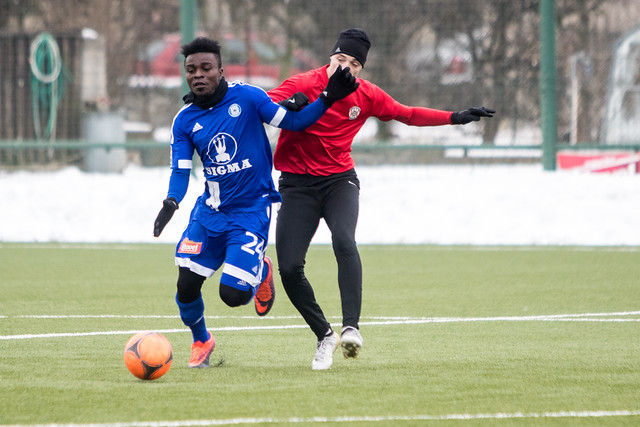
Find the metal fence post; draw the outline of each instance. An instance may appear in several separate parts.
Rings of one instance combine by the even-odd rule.
[[[195,37],[195,19],[197,4],[197,0],[180,0],[180,21],[181,39],[183,44],[190,42]],[[182,93],[185,94],[190,91],[185,79],[185,72],[182,66],[181,72],[182,80]]]
[[[544,170],[551,171],[556,169],[557,116],[556,99],[556,44],[555,40],[556,20],[556,0],[541,0],[540,5],[540,59],[541,63],[540,72],[540,93],[542,136],[542,161]]]

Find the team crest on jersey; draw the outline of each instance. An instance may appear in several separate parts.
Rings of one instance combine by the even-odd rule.
[[[230,163],[236,155],[237,149],[237,142],[232,135],[225,133],[218,133],[210,140],[205,153],[212,163],[219,165],[224,165]]]
[[[359,115],[361,111],[361,108],[357,106],[354,106],[350,108],[349,113],[349,120],[355,120]]]
[[[238,117],[241,113],[241,108],[237,103],[233,103],[228,109],[228,112],[231,117]]]
[[[181,242],[177,252],[187,254],[200,254],[202,247],[202,242],[195,242],[185,237]]]

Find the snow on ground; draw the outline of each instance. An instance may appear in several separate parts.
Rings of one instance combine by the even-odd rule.
[[[488,245],[640,245],[638,218],[640,211],[640,175],[561,172],[545,172],[540,165],[424,166],[357,166],[361,184],[361,203],[357,239],[360,244],[455,244]],[[203,189],[203,177],[192,177],[187,197],[159,239],[152,236],[152,226],[168,187],[169,169],[128,166],[122,174],[87,173],[72,167],[52,172],[0,172],[0,242],[153,242],[176,243],[186,225],[191,207]],[[314,239],[314,243],[330,243],[330,234],[323,223]],[[273,242],[274,220],[270,237]]]

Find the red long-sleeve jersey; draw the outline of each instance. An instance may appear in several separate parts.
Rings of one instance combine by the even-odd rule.
[[[398,102],[376,85],[366,80],[356,78],[360,85],[356,91],[333,105],[317,122],[301,132],[282,130],[279,137],[274,156],[274,165],[277,170],[284,172],[325,176],[346,171],[354,167],[355,163],[351,155],[351,147],[354,137],[364,124],[366,119],[373,116],[383,121],[397,120],[408,125],[421,126],[434,126],[451,124],[451,112],[427,108],[406,106]],[[286,80],[278,87],[267,92],[276,103],[288,98],[297,92],[303,92],[312,103],[328,84],[327,65],[320,68],[296,75]]]

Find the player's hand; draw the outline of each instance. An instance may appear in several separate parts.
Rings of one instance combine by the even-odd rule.
[[[331,107],[334,102],[344,98],[355,91],[359,85],[356,81],[355,77],[350,73],[349,67],[343,68],[339,65],[334,74],[330,77],[327,85],[319,97],[324,102],[327,107]]]
[[[286,108],[287,110],[296,112],[301,110],[305,106],[309,104],[309,99],[303,92],[297,92],[289,98],[278,102],[278,104]]]
[[[159,236],[169,221],[172,217],[174,213],[179,207],[177,201],[173,198],[168,198],[163,201],[163,206],[158,215],[154,223],[154,236],[157,237]]]
[[[477,108],[472,107],[466,110],[458,112],[454,112],[451,116],[451,120],[452,124],[460,124],[464,125],[472,121],[479,121],[481,117],[485,117],[492,118],[496,111],[485,107]]]

